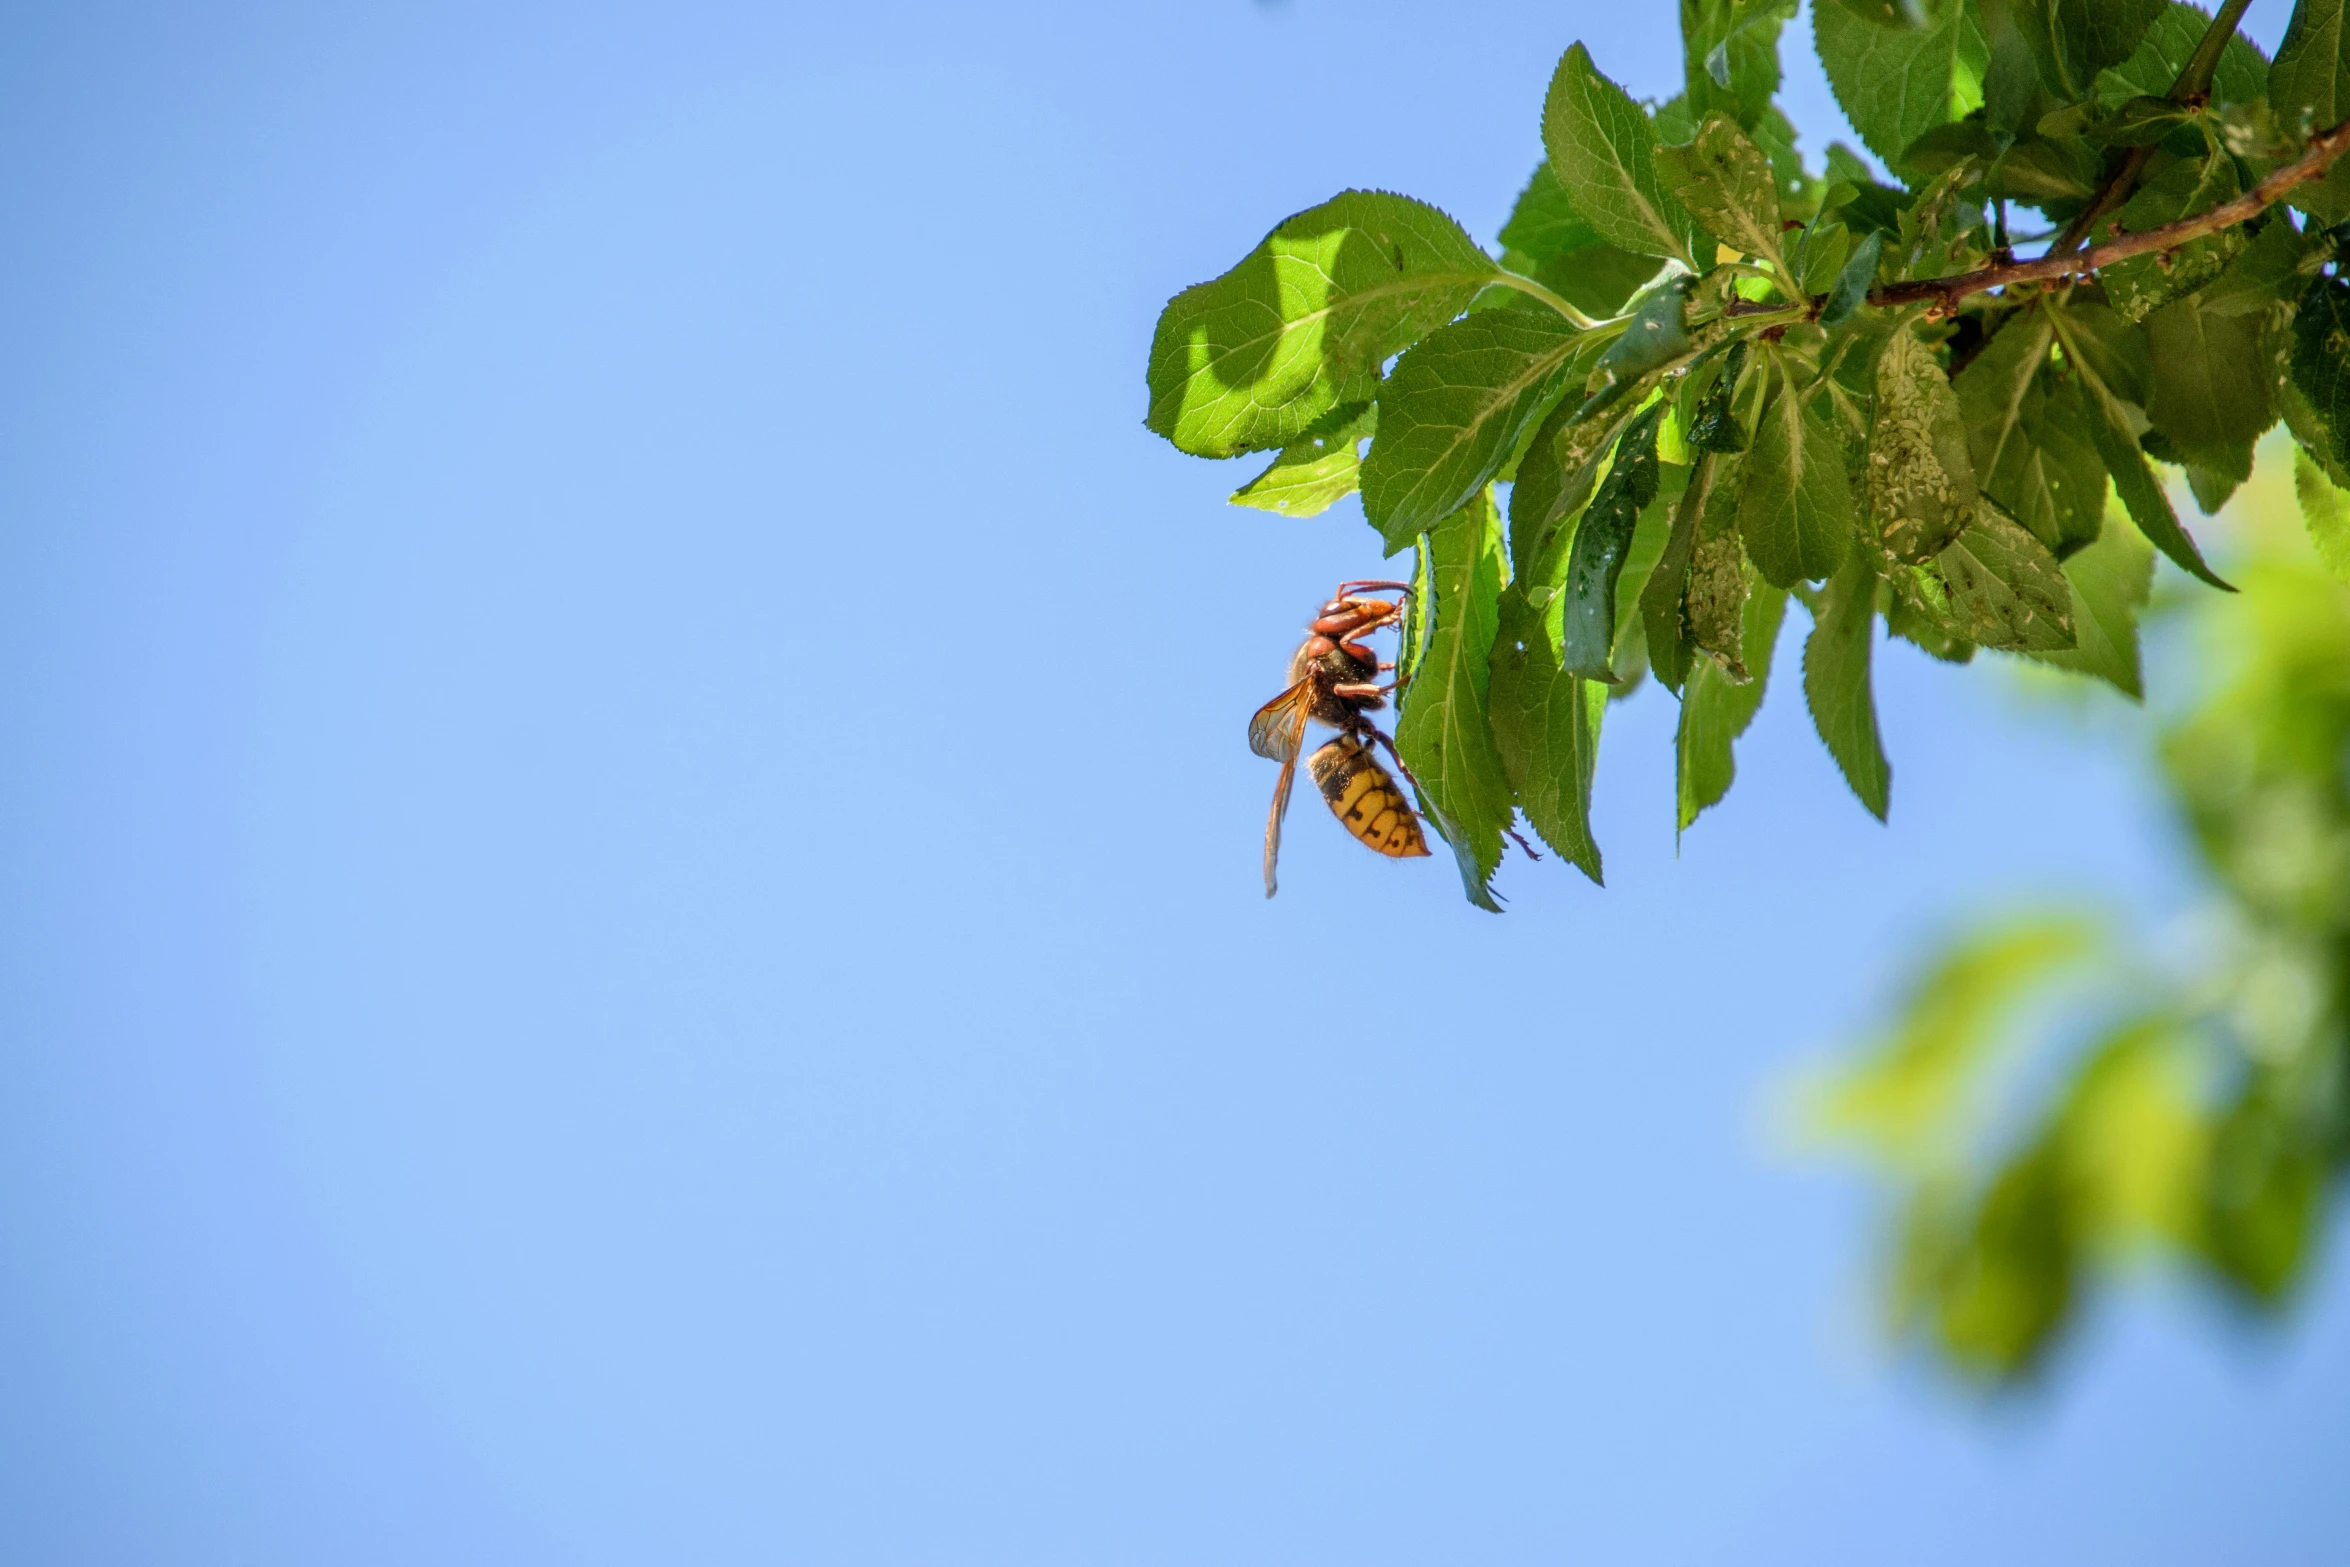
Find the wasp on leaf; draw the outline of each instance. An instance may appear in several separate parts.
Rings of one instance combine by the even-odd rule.
[[[1391,857],[1426,856],[1429,852],[1417,813],[1372,749],[1372,741],[1383,747],[1407,779],[1411,777],[1392,741],[1367,715],[1382,708],[1394,685],[1380,685],[1378,675],[1395,667],[1379,660],[1362,638],[1400,623],[1401,608],[1394,601],[1353,596],[1360,590],[1412,591],[1405,582],[1344,582],[1308,627],[1308,635],[1291,660],[1289,687],[1254,714],[1249,726],[1249,746],[1259,755],[1282,763],[1266,829],[1264,865],[1266,896],[1277,893],[1276,866],[1282,831],[1307,721],[1319,721],[1340,731],[1309,758],[1308,768],[1335,815],[1350,833],[1375,851]]]

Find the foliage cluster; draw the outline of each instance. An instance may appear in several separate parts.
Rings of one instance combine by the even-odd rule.
[[[1541,112],[1544,159],[1489,254],[1439,209],[1399,195],[1353,190],[1278,224],[1232,271],[1176,295],[1159,319],[1148,370],[1148,427],[1197,456],[1276,455],[1234,500],[1300,517],[1356,492],[1389,555],[1412,549],[1419,593],[1397,740],[1474,902],[1488,909],[1505,833],[1518,817],[1597,881],[1588,803],[1606,703],[1650,674],[1679,697],[1677,818],[1684,829],[1731,784],[1734,744],[1757,710],[1790,598],[1811,615],[1800,679],[1819,733],[1863,804],[1882,818],[1890,791],[1870,675],[1876,623],[1944,660],[2007,649],[2139,692],[2136,621],[2152,549],[2221,587],[2172,505],[2165,471],[2177,468],[2206,512],[2250,475],[2254,441],[2281,418],[2325,475],[2350,476],[2350,282],[2334,276],[2337,230],[2350,209],[2350,37],[2340,0],[2302,0],[2273,63],[2234,30],[2247,0],[2204,11],[2164,0],[1815,0],[1814,45],[1856,134],[1893,180],[1840,143],[1813,169],[1775,101],[1791,0],[1681,0],[1684,90],[1662,104],[1637,103],[1575,44],[1558,64]]]
[[[2158,769],[2211,895],[2207,910],[2167,943],[2114,930],[2092,918],[2026,914],[1975,932],[1929,961],[1889,1033],[1813,1099],[1815,1129],[1870,1154],[1898,1193],[1888,1296],[1896,1323],[1925,1337],[1950,1362],[1991,1380],[2013,1379],[2039,1366],[2100,1275],[2152,1252],[2183,1259],[2250,1306],[2276,1308],[2303,1276],[2350,1152],[2350,676],[2350,500],[2303,457],[2295,477],[2317,554],[2279,525],[2285,507],[2237,508],[2251,529],[2241,597],[2201,596],[2176,611],[2207,689],[2159,729]]]

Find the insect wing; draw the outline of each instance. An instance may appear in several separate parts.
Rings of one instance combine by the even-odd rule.
[[[1249,723],[1249,745],[1256,755],[1287,763],[1297,757],[1310,702],[1308,682],[1301,679],[1257,711]]]
[[[1263,867],[1266,896],[1271,899],[1277,892],[1276,868],[1284,820],[1289,804],[1297,769],[1297,756],[1294,747],[1283,762],[1270,809],[1265,836]]]
[[[1332,811],[1351,834],[1378,853],[1391,857],[1420,857],[1429,854],[1419,818],[1394,779],[1354,735],[1343,735],[1316,750],[1309,762],[1311,772]]]

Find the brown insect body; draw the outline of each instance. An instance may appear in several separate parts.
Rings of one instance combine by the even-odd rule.
[[[1341,825],[1369,847],[1391,857],[1424,856],[1429,853],[1417,814],[1372,749],[1373,742],[1385,749],[1408,778],[1391,739],[1367,717],[1384,707],[1389,688],[1377,682],[1384,665],[1361,638],[1400,623],[1400,606],[1387,600],[1353,597],[1351,590],[1365,587],[1410,591],[1406,583],[1345,583],[1307,628],[1309,634],[1292,658],[1289,687],[1256,713],[1248,730],[1253,751],[1283,763],[1266,829],[1264,867],[1267,897],[1277,892],[1276,869],[1281,833],[1308,719],[1341,731],[1311,756],[1308,767]]]

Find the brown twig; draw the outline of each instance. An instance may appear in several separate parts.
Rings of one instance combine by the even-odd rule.
[[[2048,255],[2027,261],[1993,265],[1953,277],[1892,284],[1872,291],[1867,300],[1872,305],[1891,306],[1939,299],[1953,306],[1966,295],[2019,283],[2083,275],[2134,256],[2173,249],[2195,239],[2249,221],[2298,186],[2320,177],[2350,146],[2350,119],[2313,138],[2301,158],[2272,172],[2243,195],[2199,213],[2155,228],[2124,234],[2108,242],[2074,254]]]
[[[2172,249],[2251,219],[2298,186],[2321,176],[2350,146],[2350,119],[2311,139],[2303,156],[2262,179],[2243,195],[2205,211],[2155,228],[2126,234],[2082,252],[1997,264],[1949,277],[1895,283],[1872,290],[1866,303],[1889,308],[1933,300],[1948,314],[1968,295],[2016,284],[2087,275],[2103,267],[2136,256]],[[1742,301],[1730,308],[1729,315],[1784,313],[1789,307],[1784,304]],[[1827,295],[1810,299],[1813,313],[1825,306]]]

